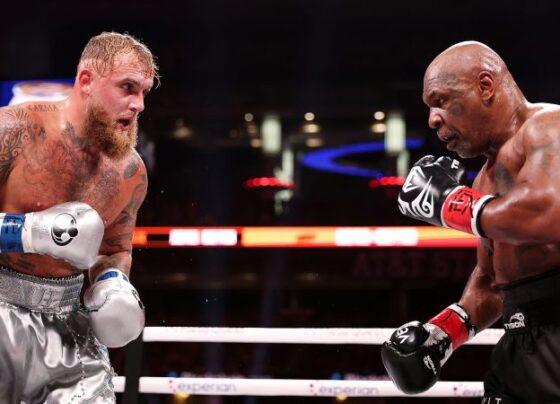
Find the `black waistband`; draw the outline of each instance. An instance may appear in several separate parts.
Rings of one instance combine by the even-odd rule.
[[[560,323],[560,270],[556,269],[539,275],[501,286],[504,298],[504,304],[502,321],[503,321],[506,332],[511,333],[525,332],[530,328],[545,325],[556,324]]]

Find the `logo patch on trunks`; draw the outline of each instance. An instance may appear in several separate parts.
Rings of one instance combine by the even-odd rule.
[[[510,330],[523,328],[526,326],[525,323],[525,318],[523,313],[519,312],[517,312],[510,316],[509,322],[508,323],[504,323],[504,327],[506,330]]]

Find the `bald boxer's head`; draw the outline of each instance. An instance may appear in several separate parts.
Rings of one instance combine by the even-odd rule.
[[[509,98],[522,96],[504,62],[496,52],[482,43],[470,41],[459,43],[447,49],[436,57],[426,70],[424,77],[423,100],[430,109],[429,122],[430,127],[436,129],[441,140],[447,143],[447,148],[456,152],[462,157],[473,157],[485,153],[493,147],[504,116],[510,113],[510,102],[503,102]]]
[[[158,68],[149,49],[138,40],[129,35],[110,32],[106,32],[92,38],[85,47],[79,63],[76,82],[81,94],[85,111],[85,118],[81,129],[87,140],[92,146],[113,158],[120,159],[130,152],[137,142],[137,117],[144,109],[144,98],[155,82],[159,82]]]

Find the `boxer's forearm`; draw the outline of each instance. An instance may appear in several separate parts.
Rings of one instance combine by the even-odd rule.
[[[507,193],[489,202],[485,207],[480,218],[481,227],[486,237],[511,244],[540,243],[557,242],[560,236],[560,204],[557,197],[557,189],[536,189],[530,184],[518,184]]]
[[[116,253],[105,255],[100,255],[97,260],[95,264],[89,271],[89,277],[90,281],[95,280],[98,275],[105,270],[110,268],[114,268],[118,269],[122,272],[128,276],[130,271],[132,260],[131,251],[122,251]]]
[[[479,266],[476,266],[471,274],[459,303],[469,313],[471,324],[475,326],[477,333],[487,328],[499,319],[502,313],[502,306],[503,304],[501,294],[494,284],[492,277]]]

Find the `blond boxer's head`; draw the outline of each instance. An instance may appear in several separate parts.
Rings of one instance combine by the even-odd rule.
[[[86,45],[82,53],[78,66],[78,72],[83,68],[87,67],[92,69],[102,76],[105,76],[124,62],[131,59],[135,59],[139,66],[143,71],[147,77],[151,77],[159,84],[159,76],[158,67],[151,52],[147,46],[129,34],[122,34],[114,32],[104,32],[96,36],[92,37]]]
[[[82,130],[91,145],[113,158],[120,159],[127,155],[136,144],[138,115],[144,110],[144,98],[153,86],[154,82],[159,83],[158,68],[151,52],[143,43],[129,35],[110,32],[105,32],[90,39],[83,52],[79,62],[76,82],[84,97],[86,115]]]

